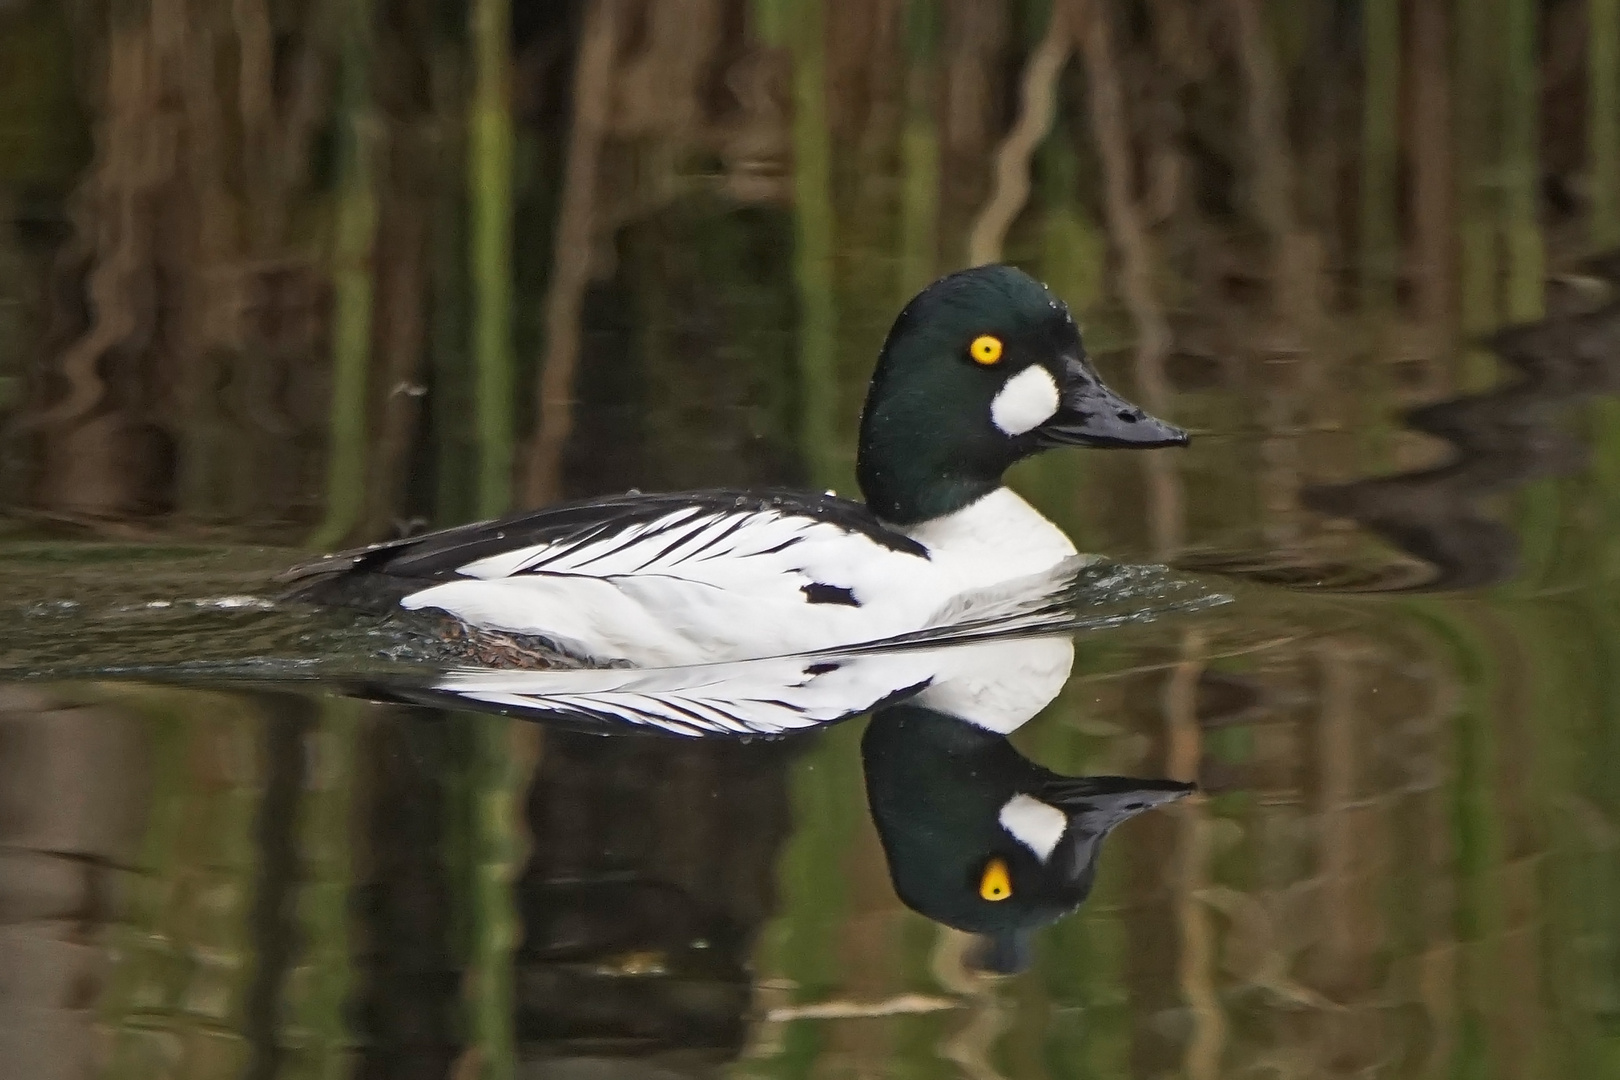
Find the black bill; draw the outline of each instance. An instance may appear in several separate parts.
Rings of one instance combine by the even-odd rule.
[[[1033,432],[1044,446],[1077,446],[1143,449],[1185,445],[1190,441],[1187,432],[1152,416],[1110,390],[1088,362],[1069,357],[1058,411]]]

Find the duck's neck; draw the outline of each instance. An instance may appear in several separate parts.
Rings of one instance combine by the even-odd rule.
[[[993,492],[1001,489],[998,482],[966,477],[935,477],[921,483],[890,483],[886,477],[873,478],[862,475],[861,485],[867,505],[882,520],[897,527],[908,528],[950,517],[968,508]]]
[[[959,509],[921,522],[899,526],[900,530],[927,547],[931,553],[962,565],[974,585],[1001,581],[1046,570],[1077,552],[1065,533],[1007,487],[998,486]]]
[[[857,462],[857,477],[866,504],[881,520],[896,526],[911,526],[942,518],[963,510],[1001,486],[999,470],[962,468],[959,462],[954,466],[922,454],[901,452],[901,447],[886,445],[880,435],[881,425],[871,424],[863,417],[862,447]]]

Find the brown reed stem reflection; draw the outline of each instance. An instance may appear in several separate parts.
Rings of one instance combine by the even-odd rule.
[[[1111,11],[1102,0],[1091,0],[1077,25],[1090,93],[1093,132],[1104,173],[1104,207],[1111,235],[1118,248],[1121,267],[1120,291],[1135,328],[1136,342],[1133,371],[1143,405],[1156,415],[1169,415],[1171,394],[1163,366],[1173,338],[1153,284],[1154,266],[1150,238],[1136,205],[1131,136],[1118,66],[1114,53]],[[1162,559],[1171,553],[1182,506],[1172,460],[1162,452],[1149,451],[1141,455],[1149,493],[1149,527],[1154,549]]]
[[[535,507],[555,500],[560,494],[562,454],[573,426],[575,372],[580,358],[580,307],[589,277],[593,247],[597,237],[596,193],[601,149],[613,96],[611,91],[621,0],[588,0],[571,96],[573,110],[561,196],[557,212],[551,276],[544,305],[545,348],[536,389],[536,430],[530,450],[524,489],[524,504]]]
[[[1019,114],[1012,128],[996,150],[993,171],[993,193],[976,218],[968,238],[967,263],[972,267],[1000,261],[1008,228],[1029,199],[1032,156],[1052,127],[1056,106],[1056,84],[1071,54],[1073,33],[1069,23],[1071,0],[1058,0],[1052,4],[1048,29],[1024,65]]]

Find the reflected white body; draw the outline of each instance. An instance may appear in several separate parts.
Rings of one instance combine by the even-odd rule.
[[[995,732],[1009,733],[1031,719],[1057,696],[1069,675],[1073,646],[1067,637],[1033,637],[924,648],[897,648],[851,654],[838,652],[655,669],[473,670],[449,673],[435,684],[435,689],[456,699],[539,713],[558,710],[611,726],[653,729],[686,736],[780,734],[854,717],[898,696],[921,689],[912,700]]]

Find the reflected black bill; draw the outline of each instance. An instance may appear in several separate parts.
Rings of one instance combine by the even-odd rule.
[[[1138,814],[1178,800],[1196,791],[1196,783],[1165,779],[1107,776],[1060,777],[1039,792],[1043,800],[1072,812],[1087,810],[1103,813],[1108,819],[1122,821]]]

